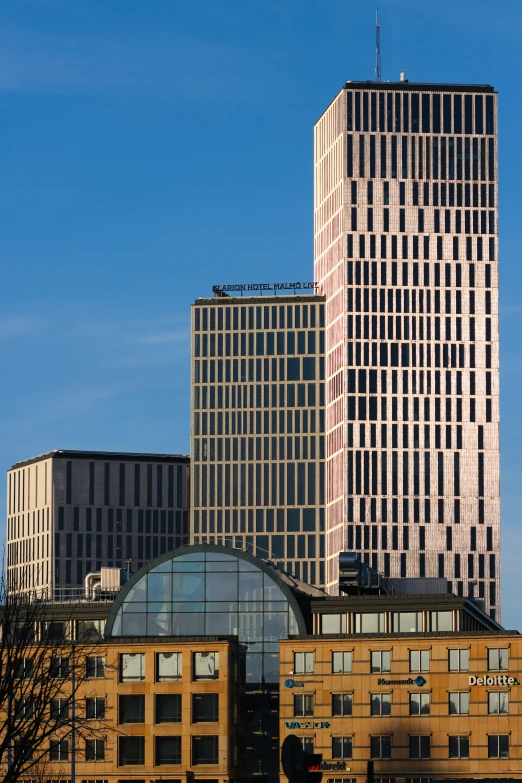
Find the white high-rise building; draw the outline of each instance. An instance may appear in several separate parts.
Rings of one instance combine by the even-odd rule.
[[[500,602],[499,555],[499,395],[497,188],[497,96],[492,86],[364,82],[347,82],[315,125],[315,279],[326,298],[326,584],[337,584],[337,554],[345,549],[361,551],[366,562],[392,576],[447,577],[455,593],[483,598],[488,611],[499,619]]]

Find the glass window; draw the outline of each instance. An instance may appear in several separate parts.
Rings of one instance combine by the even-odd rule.
[[[302,736],[298,738],[302,741],[301,742],[302,746],[305,753],[314,754],[314,743],[313,745],[314,737],[312,736]]]
[[[145,696],[140,694],[141,695],[119,695],[119,724],[134,723],[145,723]]]
[[[450,611],[435,611],[430,613],[431,617],[431,631],[453,631],[453,613]]]
[[[352,759],[352,737],[332,737],[332,759]]]
[[[177,764],[181,764],[181,736],[156,736],[155,741],[155,762],[156,766]]]
[[[50,761],[68,761],[68,755],[69,745],[68,740],[50,740]]]
[[[69,699],[65,698],[55,698],[51,699],[50,708],[50,716],[52,721],[66,721],[69,717]],[[21,701],[25,708],[23,717],[27,711],[28,706],[32,703],[26,699]]]
[[[14,720],[18,721],[31,718],[33,714],[33,703],[30,699],[27,698],[15,700]],[[56,721],[61,720],[66,720],[68,717],[68,703],[66,699],[51,699],[51,719]]]
[[[90,762],[101,761],[105,760],[105,742],[101,739],[87,739],[85,743],[85,761]]]
[[[194,680],[215,679],[219,679],[219,652],[196,652],[193,657],[194,671]]]
[[[391,758],[391,736],[372,736],[370,739],[370,754],[372,759],[387,759]]]
[[[410,693],[410,715],[430,715],[430,693]]]
[[[371,651],[371,672],[390,672],[391,668],[391,655],[390,651]]]
[[[488,668],[490,671],[501,670],[507,670],[509,657],[507,648],[490,648],[488,651]]]
[[[387,716],[391,714],[391,693],[374,693],[370,695],[371,716]]]
[[[118,762],[119,766],[132,765],[144,765],[145,757],[145,737],[140,737],[134,736],[124,737],[120,736],[118,739]]]
[[[488,758],[509,758],[509,735],[488,735]]]
[[[422,612],[394,612],[392,616],[393,626],[393,632],[419,632],[423,631],[422,616]]]
[[[313,694],[296,694],[294,697],[294,717],[300,717],[313,716],[314,712],[314,703]]]
[[[101,697],[102,698],[86,698],[85,714],[87,719],[105,719],[105,698]]]
[[[469,650],[465,649],[450,649],[448,652],[448,663],[449,671],[468,671],[469,667]]]
[[[182,721],[182,695],[168,693],[166,694],[156,694],[156,723],[177,723]]]
[[[410,671],[413,672],[430,671],[430,650],[410,650]]]
[[[19,660],[16,665],[15,674],[15,679],[30,679],[33,675],[33,660],[30,658],[26,658],[24,657]]]
[[[206,736],[198,737],[194,736],[192,739],[192,765],[209,764],[218,764],[218,736]]]
[[[449,715],[465,714],[469,714],[469,692],[450,692],[448,698]]]
[[[469,736],[449,736],[449,758],[469,758]]]
[[[352,659],[353,655],[351,651],[332,652],[332,673],[350,673],[352,670]]]
[[[332,716],[348,716],[352,715],[352,693],[346,693],[344,694],[332,694]]]
[[[430,757],[430,736],[420,736],[416,735],[409,738],[410,754],[410,759],[422,759],[420,758],[429,759]]]
[[[219,694],[206,694],[193,694],[192,701],[192,723],[209,722],[218,722],[219,718]],[[179,720],[181,720],[181,699],[179,705]]]
[[[346,633],[346,614],[323,614],[321,617],[321,626],[323,634],[333,634]]]
[[[506,692],[488,692],[488,714],[508,714],[508,698],[509,694]]]
[[[294,655],[294,674],[303,673],[313,673],[314,669],[314,652],[295,652]]]
[[[386,617],[385,613],[367,613],[361,614],[357,613],[355,616],[355,629],[356,633],[380,633],[385,632],[385,621]]]
[[[121,682],[136,681],[143,681],[145,678],[145,653],[125,653],[120,655],[120,676]]]
[[[105,678],[105,656],[88,656],[86,660],[86,678]]]
[[[156,654],[157,677],[157,681],[171,681],[181,679],[182,675],[182,653],[166,652]]]
[[[69,676],[69,657],[56,657],[51,660],[50,668],[51,672],[51,676],[56,679],[67,679]]]

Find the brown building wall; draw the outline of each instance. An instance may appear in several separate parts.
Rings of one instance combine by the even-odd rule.
[[[522,770],[522,755],[520,723],[522,641],[519,635],[447,635],[442,637],[430,636],[349,637],[333,639],[315,638],[281,641],[281,697],[280,702],[281,742],[291,733],[313,742],[314,753],[322,754],[323,761],[344,764],[345,769],[323,771],[323,780],[340,779],[366,781],[367,761],[371,758],[370,738],[380,736],[391,737],[391,759],[375,759],[375,778],[420,778],[513,777]],[[419,675],[419,669],[410,669],[410,650],[429,650],[429,671],[420,672],[426,683],[420,686],[410,682],[398,684],[380,684],[379,680],[415,680]],[[488,735],[509,736],[509,758],[488,759]],[[409,737],[417,735],[430,736],[430,758],[410,759]],[[449,649],[468,650],[469,659],[468,671],[449,672],[448,654]],[[332,674],[332,654],[337,651],[353,652],[352,672]],[[449,758],[449,736],[469,737],[469,758]],[[352,694],[352,715],[333,717],[332,694]],[[489,649],[508,649],[508,670],[488,671],[488,653]],[[391,693],[390,716],[371,716],[372,694]],[[469,694],[469,714],[449,715],[449,693]],[[488,714],[488,693],[508,693],[508,714]],[[370,671],[372,651],[390,651],[390,672],[374,674]],[[410,715],[410,694],[430,694],[429,715]],[[337,759],[332,751],[332,738],[352,737],[352,758]],[[294,711],[294,696],[313,694],[313,716],[295,716]],[[301,675],[294,669],[295,652],[314,652],[313,670]],[[495,678],[500,675],[512,677],[517,682],[510,685],[470,685],[470,676]],[[288,687],[283,684],[290,679],[303,685]]]

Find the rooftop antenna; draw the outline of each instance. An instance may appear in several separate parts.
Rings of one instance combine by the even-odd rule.
[[[378,8],[376,8],[376,62],[375,73],[377,82],[381,82],[381,60],[380,37],[380,25],[378,19]]]
[[[400,73],[400,80],[401,82],[405,82],[407,81],[405,77],[405,70],[404,65]]]

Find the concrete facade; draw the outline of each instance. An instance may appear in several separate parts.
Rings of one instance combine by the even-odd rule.
[[[361,551],[366,562],[390,576],[447,577],[455,594],[480,596],[493,616],[500,617],[499,389],[497,186],[497,96],[491,86],[347,82],[315,125],[315,279],[326,299],[326,534],[327,584],[333,591],[337,582],[337,554],[344,549]]]
[[[106,567],[138,569],[147,561],[160,554],[186,544],[188,539],[189,459],[180,455],[126,454],[106,452],[55,451],[15,464],[7,473],[7,575],[9,588],[38,591],[45,595],[82,586],[87,573]]]

